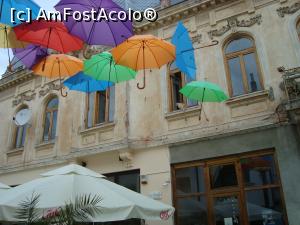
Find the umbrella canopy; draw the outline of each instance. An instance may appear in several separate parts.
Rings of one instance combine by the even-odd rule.
[[[61,54],[52,54],[37,64],[32,68],[33,72],[38,75],[47,77],[51,79],[54,78],[69,77],[74,75],[83,69],[83,62],[79,59],[72,56]]]
[[[93,92],[106,90],[109,87],[113,85],[113,83],[105,81],[102,81],[96,80],[93,78],[84,74],[83,72],[80,72],[75,75],[69,78],[62,83],[71,90],[73,90],[87,93],[91,93]]]
[[[30,44],[32,45],[29,45],[25,48],[17,48],[13,49],[14,56],[19,60],[15,63],[18,63],[20,60],[24,66],[25,65],[29,70],[43,58],[47,56],[48,56],[48,52],[46,48]]]
[[[26,47],[27,43],[19,41],[16,36],[15,33],[12,28],[3,24],[0,24],[0,48],[22,48]]]
[[[28,14],[27,9],[28,8],[31,10],[33,19],[37,18],[40,8],[34,1],[28,0],[21,0],[23,1],[17,0],[8,0],[10,1],[4,0],[0,0],[0,23],[2,23],[10,26],[14,26],[23,22],[17,19],[14,24],[12,21],[11,14],[11,9],[13,8],[17,10],[15,11],[24,11],[25,15],[23,15],[23,18],[28,18]]]
[[[125,40],[133,35],[133,28],[131,20],[121,21],[116,18],[115,17],[116,21],[110,20],[108,21],[103,19],[99,21],[92,20],[90,21],[82,21],[78,22],[70,17],[67,21],[63,21],[68,28],[71,34],[75,35],[80,38],[85,42],[90,45],[100,45],[115,46],[121,43]],[[61,0],[55,7],[56,10],[63,12],[65,8],[70,8],[73,12],[77,11],[81,12],[88,11],[103,9],[108,13],[112,11],[117,13],[125,10],[111,0],[103,0],[99,1],[95,0],[83,0],[79,1],[75,0]]]
[[[182,23],[183,22],[179,22],[176,29],[175,33],[172,38],[172,42],[176,47],[176,58],[175,63],[176,65],[179,69],[193,80],[195,80],[196,76],[196,68],[194,51],[193,44],[188,31]]]
[[[61,53],[66,53],[82,49],[84,43],[77,37],[73,36],[69,34],[68,30],[62,22],[50,21],[41,20],[37,21],[34,21],[31,23],[22,24],[13,28],[19,40],[29,42],[33,44],[40,45],[57,51]]]
[[[87,60],[84,61],[84,73],[94,78],[94,79],[101,80],[110,81],[116,83],[129,80],[134,79],[136,75],[136,71],[133,70],[127,67],[116,64],[110,52],[104,52],[99,54],[98,54],[91,57],[91,59]]]
[[[123,65],[131,68],[135,70],[144,70],[144,83],[143,87],[137,86],[141,89],[145,89],[145,69],[159,68],[175,59],[175,46],[168,42],[154,36],[150,35],[135,35],[113,49],[112,48],[112,53],[115,60],[117,64]]]
[[[213,83],[201,81],[194,81],[189,83],[179,91],[188,98],[194,100],[200,101],[201,103],[204,102],[222,102],[228,99],[228,98],[222,89],[217,85]]]
[[[151,199],[138,193],[132,191],[109,181],[105,179],[99,174],[77,165],[70,165],[41,175],[43,177],[18,186],[7,192],[5,197],[0,199],[0,221],[17,221],[15,210],[18,208],[21,201],[31,197],[33,193],[40,194],[40,200],[37,205],[37,209],[42,213],[43,211],[52,210],[65,206],[66,202],[74,203],[76,196],[89,195],[95,196],[100,196],[102,200],[99,204],[101,208],[101,214],[95,216],[92,220],[94,222],[118,221],[133,218],[139,218],[149,220],[160,220],[169,218],[175,212],[173,207]]]
[[[227,95],[224,92],[219,86],[213,83],[208,82],[204,81],[192,81],[182,88],[180,91],[183,95],[192,100],[200,101],[202,106],[203,101],[204,102],[222,102],[228,99]],[[202,107],[201,106],[199,117],[199,120],[201,120]]]

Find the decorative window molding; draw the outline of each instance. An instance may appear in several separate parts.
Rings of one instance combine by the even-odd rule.
[[[286,15],[284,14],[293,14],[299,10],[300,8],[300,2],[297,2],[293,4],[294,5],[283,7],[281,7],[277,9],[277,12],[280,18],[281,16],[282,18]]]
[[[62,87],[63,89],[63,85],[61,84],[56,84],[54,80],[53,82],[52,82],[45,84],[45,85],[39,92],[39,96],[42,97],[46,96],[46,95],[52,91],[59,91]]]
[[[36,93],[33,91],[28,91],[30,92],[23,93],[15,97],[15,98],[12,103],[13,106],[17,106],[24,103],[26,101],[28,102],[34,100],[36,96]]]
[[[217,37],[221,36],[231,30],[232,32],[236,32],[238,27],[250,27],[256,24],[260,25],[262,21],[262,16],[263,15],[259,14],[255,16],[250,18],[247,20],[238,20],[238,18],[236,17],[232,17],[228,19],[227,20],[227,25],[224,26],[219,29],[212,30],[208,32],[209,37],[212,39],[215,37]]]

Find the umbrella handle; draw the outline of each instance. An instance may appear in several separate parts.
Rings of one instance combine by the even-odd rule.
[[[60,92],[62,97],[67,97],[68,95],[68,93],[67,90],[65,94],[63,94],[62,90],[64,87],[61,81],[62,80],[61,77],[60,72],[59,74],[60,88]]]
[[[143,85],[141,88],[140,83],[137,83],[137,88],[141,90],[144,89],[145,89],[146,85],[146,81],[145,68],[144,70],[143,81]]]

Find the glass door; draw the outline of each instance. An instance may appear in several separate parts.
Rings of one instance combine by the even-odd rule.
[[[222,195],[214,196],[213,199],[213,210],[214,224],[217,225],[242,225],[241,219],[240,204],[240,199],[238,194],[230,194],[226,195]]]

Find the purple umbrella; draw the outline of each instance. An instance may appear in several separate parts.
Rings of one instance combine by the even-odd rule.
[[[81,15],[85,11],[91,12],[95,10],[96,20],[94,20],[86,21],[88,20],[76,21],[71,15],[67,20],[63,21],[69,30],[71,34],[72,34],[80,38],[88,44],[91,45],[98,45],[115,46],[121,43],[133,35],[133,30],[132,21],[128,20],[124,21],[118,20],[116,15],[114,12],[113,20],[108,21],[104,19],[97,20],[98,15],[99,14],[104,15],[100,13],[103,8],[107,15],[111,12],[115,11],[116,13],[121,12],[127,12],[118,5],[111,0],[61,0],[55,7],[55,9],[63,13],[65,8],[71,8],[70,14],[72,15],[76,11],[81,12]]]
[[[35,45],[29,45],[25,48],[19,48],[13,49],[14,56],[18,59],[14,64],[15,64],[21,61],[28,69],[30,69],[43,58],[47,56],[48,54],[47,50],[46,48]]]

